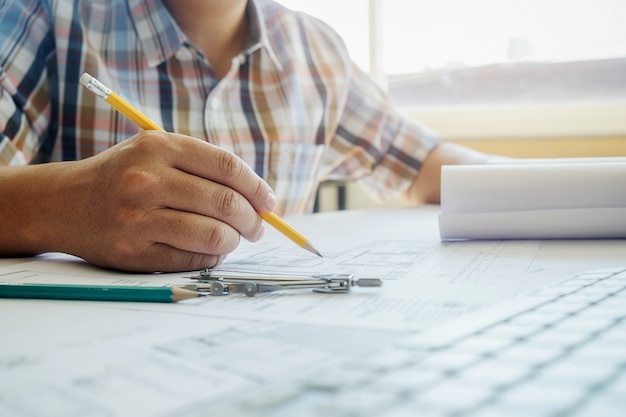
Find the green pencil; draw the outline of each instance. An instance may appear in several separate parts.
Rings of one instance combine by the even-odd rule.
[[[47,284],[0,284],[0,298],[39,299],[76,300],[110,301],[153,302],[175,302],[200,296],[197,292],[182,288],[172,287],[155,287],[119,286],[73,285]]]

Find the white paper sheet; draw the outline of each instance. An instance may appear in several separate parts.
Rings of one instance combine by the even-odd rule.
[[[0,331],[3,335],[0,351],[0,415],[15,417],[119,416],[124,417],[182,416],[187,411],[206,409],[229,398],[238,398],[279,380],[288,380],[312,371],[319,365],[362,355],[401,337],[399,333],[301,325],[220,319],[189,315],[182,316],[173,309],[147,313],[130,304],[123,308],[108,308],[104,303],[41,301],[30,303],[21,300],[3,300],[0,304]],[[26,303],[28,308],[19,308]]]
[[[318,365],[348,358],[356,360],[413,331],[474,310],[587,269],[621,266],[626,262],[626,240],[571,241],[496,241],[440,242],[437,229],[438,206],[426,209],[331,213],[289,220],[326,256],[323,260],[309,254],[269,228],[263,241],[253,244],[244,242],[223,266],[266,271],[346,271],[383,277],[386,281],[381,289],[357,289],[351,294],[278,293],[273,295],[212,297],[172,304],[38,300],[0,300],[0,415],[16,417],[83,416],[180,416],[242,396],[278,380],[286,380],[314,371]],[[186,281],[185,274],[125,274],[95,268],[76,258],[53,254],[0,267],[0,282],[61,282],[130,285],[160,285]]]
[[[315,222],[308,221],[300,226],[297,218],[292,221],[316,246],[325,257],[321,259],[299,248],[272,229],[267,230],[266,238],[257,243],[242,242],[239,249],[229,256],[220,268],[271,275],[277,273],[303,275],[310,274],[353,273],[358,277],[376,277],[384,280],[383,288],[355,288],[350,294],[320,294],[307,290],[260,294],[252,298],[238,295],[191,300],[179,304],[175,309],[179,314],[272,321],[333,326],[339,324],[355,328],[402,331],[417,330],[476,310],[492,303],[562,278],[581,268],[569,269],[563,265],[558,269],[533,268],[535,260],[547,243],[535,240],[519,241],[469,241],[442,243],[437,234],[437,206],[426,210],[394,210],[375,212],[332,213],[315,216]],[[184,277],[197,273],[167,274],[131,274],[117,273],[93,267],[78,259],[58,256],[0,269],[0,281],[11,282],[86,283],[116,285],[161,285],[192,282]],[[586,242],[587,246],[603,245],[609,257],[620,259],[626,258],[626,242],[594,241]],[[131,303],[137,309],[154,311],[173,310],[169,305]],[[112,308],[126,308],[127,303],[106,303]],[[600,268],[590,259],[585,269]]]
[[[440,232],[443,240],[466,239],[567,239],[622,238],[626,236],[626,207],[623,208],[564,209],[477,213],[459,214],[446,214],[440,216]]]
[[[446,240],[455,239],[602,238],[626,238],[626,162],[612,159],[602,162],[577,159],[573,161],[548,160],[542,163],[540,159],[527,163],[522,162],[494,164],[479,166],[445,166],[442,170],[442,201],[439,221],[441,239]]]

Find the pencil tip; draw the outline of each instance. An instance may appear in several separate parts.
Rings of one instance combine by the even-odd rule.
[[[323,258],[323,257],[320,253],[311,243],[307,241],[302,247],[312,253],[315,254],[320,257]]]

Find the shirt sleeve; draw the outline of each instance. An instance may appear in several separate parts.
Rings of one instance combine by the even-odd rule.
[[[380,201],[395,199],[407,190],[418,174],[423,162],[440,140],[437,134],[403,114],[392,102],[386,92],[355,64],[351,62],[346,100],[340,117],[335,136],[331,142],[327,156],[342,161],[334,168],[330,177],[348,178],[357,181],[371,196]]]
[[[0,4],[0,165],[24,165],[32,162],[38,152],[43,138],[50,133],[51,105],[49,59],[54,50],[54,39],[50,30],[49,17],[50,3],[43,1],[21,0],[9,0]]]
[[[346,47],[339,35],[323,22],[309,17],[304,24],[310,29],[307,35],[307,45],[317,71],[315,75],[328,92],[325,121],[330,129],[320,179],[355,180],[375,199],[382,201],[394,199],[407,190],[418,174],[422,164],[430,152],[440,141],[436,134],[405,115],[395,107],[387,93],[367,74],[358,67],[350,58]]]

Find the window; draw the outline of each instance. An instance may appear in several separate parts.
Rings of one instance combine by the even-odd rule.
[[[592,135],[597,136],[626,135],[626,0],[296,0],[279,0],[287,6],[318,17],[333,26],[344,39],[356,63],[374,75],[389,92],[396,103],[449,138],[504,137],[514,132],[519,136],[551,136]]]
[[[626,2],[619,0],[441,0],[435,1],[383,0],[384,55],[383,64],[389,76],[390,93],[402,104],[440,105],[445,104],[598,100],[626,98]],[[408,38],[410,42],[408,47],[402,40]]]

